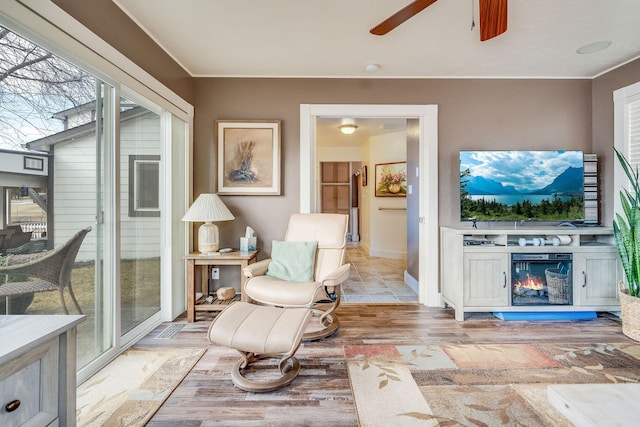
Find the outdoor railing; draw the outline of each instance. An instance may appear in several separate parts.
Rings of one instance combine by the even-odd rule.
[[[23,232],[32,232],[32,239],[40,239],[46,237],[47,223],[45,222],[25,222],[21,223],[14,224],[21,226]]]

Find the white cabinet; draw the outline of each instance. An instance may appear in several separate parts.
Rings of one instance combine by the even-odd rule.
[[[617,283],[623,277],[614,242],[612,229],[604,227],[565,228],[551,227],[533,227],[525,229],[463,229],[442,227],[440,238],[440,285],[442,306],[455,308],[455,320],[462,321],[467,312],[518,311],[619,311]],[[533,259],[541,254],[572,254],[572,300],[570,305],[558,304],[512,304],[512,257],[514,253],[533,255]],[[562,245],[555,240],[562,240]],[[540,240],[546,241],[541,245]]]
[[[0,376],[4,377],[0,382],[0,401],[3,405],[0,409],[0,417],[3,426],[21,426],[29,421],[35,425],[48,425],[58,419],[58,379],[56,374],[58,362],[58,346],[56,341],[50,341],[35,348],[28,353],[0,367]]]
[[[32,426],[75,426],[76,394],[76,325],[84,320],[85,316],[55,316],[0,316],[0,389],[0,425],[7,427],[27,425]]]
[[[509,290],[508,279],[509,259],[508,254],[488,252],[489,253],[463,253],[463,301],[465,306],[472,307],[495,306],[504,306],[509,304]]]
[[[617,251],[613,248],[603,248],[596,253],[587,252],[574,254],[574,288],[578,290],[576,303],[581,306],[611,306],[615,310],[619,304],[617,285],[622,278],[622,268],[618,258]]]

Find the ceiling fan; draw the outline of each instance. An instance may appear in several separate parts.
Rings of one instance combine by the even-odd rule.
[[[507,30],[507,0],[479,0],[480,26],[480,40],[485,41],[495,37],[503,33]],[[382,36],[386,34],[437,1],[438,0],[415,0],[370,30],[371,34]]]

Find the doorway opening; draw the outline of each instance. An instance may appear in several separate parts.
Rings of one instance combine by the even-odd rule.
[[[438,281],[439,271],[437,191],[438,187],[437,160],[437,105],[395,105],[301,104],[300,170],[301,174],[300,212],[318,212],[318,173],[319,165],[316,151],[317,147],[316,141],[317,119],[323,117],[414,118],[418,120],[417,130],[419,141],[419,165],[414,172],[420,183],[419,206],[416,217],[407,220],[416,222],[419,242],[419,256],[418,301],[429,306],[439,306],[440,302]],[[411,257],[417,254],[406,254]]]
[[[342,285],[342,300],[347,303],[418,303],[417,268],[409,271],[407,261],[409,234],[407,226],[407,209],[408,199],[417,195],[407,195],[407,149],[408,143],[406,118],[369,118],[361,117],[349,118],[317,117],[316,122],[316,156],[319,167],[319,186],[317,207],[319,212],[345,214],[349,216],[346,259],[351,265],[350,278]],[[385,177],[397,177],[398,183],[393,185],[394,192],[388,191],[376,177],[376,173]],[[345,121],[351,126],[351,133],[344,133]],[[381,173],[385,168],[393,168],[392,172]],[[383,195],[378,198],[378,190],[385,190]],[[417,246],[412,252],[417,255]]]

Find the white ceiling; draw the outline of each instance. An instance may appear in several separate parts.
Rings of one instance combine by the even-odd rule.
[[[316,120],[316,145],[320,147],[360,147],[368,142],[370,137],[397,132],[402,132],[406,131],[406,119],[392,118],[376,118],[357,117],[349,119],[358,127],[353,134],[347,135],[344,134],[338,129],[345,119],[328,117],[318,117]]]
[[[368,30],[408,4],[410,0],[153,0],[113,0],[192,76],[283,77],[374,77],[378,78],[479,77],[544,77],[590,78],[640,56],[640,0],[513,0],[508,5],[508,32],[489,41],[479,42],[478,0],[440,0],[386,35],[374,37]],[[613,43],[607,50],[587,55],[575,53],[580,46],[607,39]],[[363,67],[373,63],[381,65],[377,73],[367,73]],[[472,9],[475,13],[476,29],[471,31]]]
[[[440,77],[515,78],[519,77],[558,78],[591,78],[640,56],[640,0],[513,0],[508,3],[508,32],[489,41],[479,42],[478,0],[440,0],[383,37],[369,34],[370,29],[408,4],[410,0],[155,0],[112,0],[193,77],[255,77],[436,78]],[[405,130],[405,120],[355,118],[359,129],[351,136],[338,132],[339,118],[322,118],[317,120],[317,141],[320,146],[359,146],[371,136]],[[576,53],[577,49],[587,44],[604,40],[613,42],[610,47],[597,53],[582,55]],[[379,71],[371,74],[365,71],[366,64],[379,64]],[[473,14],[477,27],[470,31]]]

